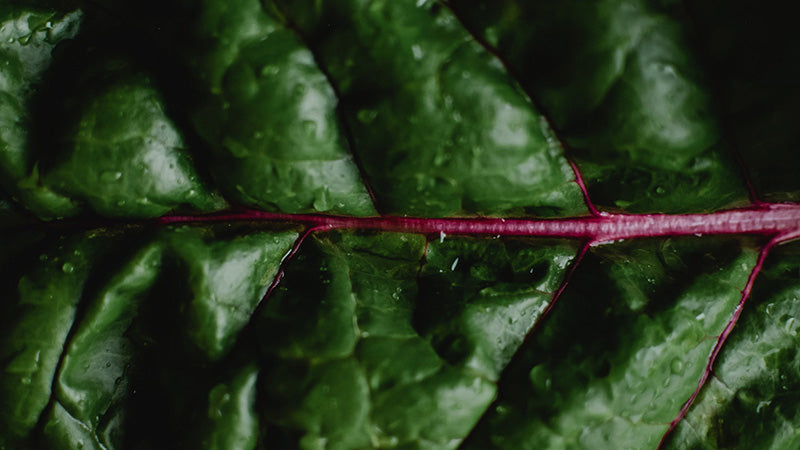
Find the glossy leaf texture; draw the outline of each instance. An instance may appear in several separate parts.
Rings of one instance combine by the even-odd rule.
[[[798,36],[774,8],[753,9],[747,2],[612,0],[593,2],[433,0],[195,0],[7,0],[0,10],[0,288],[0,449],[287,448],[317,449],[594,448],[790,448],[797,445],[799,371],[796,362],[798,292],[800,215],[795,204],[800,187],[796,173]],[[725,209],[741,209],[748,233],[720,219]],[[709,225],[701,237],[673,230],[691,221]],[[638,227],[624,241],[606,242],[622,227]]]

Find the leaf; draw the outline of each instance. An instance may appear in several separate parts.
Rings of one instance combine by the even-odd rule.
[[[790,448],[797,443],[795,308],[800,216],[793,162],[796,36],[784,30],[780,42],[762,38],[780,13],[766,7],[752,12],[743,2],[611,0],[595,2],[360,1],[56,1],[13,0],[0,8],[0,282],[6,294],[0,304],[0,448],[404,448]]]

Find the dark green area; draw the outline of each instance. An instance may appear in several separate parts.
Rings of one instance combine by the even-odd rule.
[[[19,185],[35,168],[36,156],[33,142],[37,137],[32,132],[33,122],[31,109],[41,81],[52,62],[52,53],[57,45],[74,37],[78,32],[83,16],[80,10],[57,11],[51,8],[16,6],[4,3],[0,8],[0,84],[0,171],[2,188],[14,199],[33,209],[41,206],[43,215],[59,215],[72,212],[74,208],[67,199],[46,187],[30,182]]]
[[[495,57],[475,42],[450,11],[434,1],[353,1],[333,2],[277,1],[287,20],[299,29],[339,93],[343,115],[353,135],[353,149],[362,161],[367,180],[374,189],[381,213],[436,216],[473,214],[562,216],[583,214],[585,208],[562,149],[545,120]]]
[[[420,261],[425,243],[418,235],[325,234],[306,244],[305,251],[294,260],[285,279],[256,322],[263,354],[267,359],[261,371],[266,432],[286,448],[314,448],[325,443],[332,448],[392,447],[409,448],[455,448],[493,399],[497,377],[553,294],[577,250],[570,243],[459,238],[430,242],[425,263],[420,273]]]
[[[31,269],[13,284],[5,280],[3,285],[7,287],[16,285],[2,304],[2,317],[0,357],[2,368],[0,375],[0,448],[12,448],[18,440],[26,437],[36,425],[40,415],[50,401],[53,378],[59,365],[63,346],[70,331],[84,286],[104,248],[110,245],[111,241],[96,232],[57,242],[58,247],[42,253],[31,265]]]
[[[756,257],[753,242],[719,238],[684,238],[635,241],[593,249],[578,269],[555,310],[501,379],[499,399],[474,431],[466,448],[538,449],[543,448],[643,449],[655,447],[702,374],[715,339],[728,322]]]
[[[742,237],[633,240],[593,247],[550,316],[528,335],[559,288],[582,243],[561,240],[316,230],[289,262],[284,260],[303,231],[299,225],[248,222],[164,227],[149,219],[168,214],[200,214],[245,206],[268,211],[351,215],[490,216],[573,216],[587,213],[566,157],[576,160],[599,207],[630,212],[712,211],[745,203],[746,191],[734,154],[740,152],[757,191],[770,201],[797,200],[798,34],[783,5],[728,1],[603,0],[599,1],[348,0],[338,1],[176,0],[0,0],[0,291],[0,449],[169,449],[362,448],[432,449],[475,448],[653,448],[697,383],[715,339],[733,311],[762,241]],[[668,445],[679,448],[794,448],[800,445],[797,354],[798,245],[775,247],[712,377]],[[262,300],[284,264],[286,275],[266,303]]]
[[[728,1],[707,0],[699,2],[686,2],[690,18],[688,23],[696,41],[702,63],[714,81],[712,88],[723,127],[723,134],[732,148],[742,156],[744,165],[761,200],[778,201],[798,201],[800,197],[800,182],[796,169],[800,163],[799,153],[795,150],[800,144],[800,132],[795,124],[800,112],[800,33],[790,15],[781,14],[783,3],[772,1],[757,5],[743,0]]]
[[[714,371],[714,375],[669,444],[671,448],[695,449],[730,448],[742,449],[761,448],[786,449],[800,446],[800,437],[796,425],[800,419],[800,357],[798,353],[800,318],[800,246],[796,243],[774,249],[768,257],[764,270],[760,273],[751,297]]]
[[[549,2],[450,0],[451,5],[466,25],[498,53],[513,71],[522,86],[539,104],[567,144],[587,183],[593,200],[602,207],[633,212],[677,212],[706,211],[744,202],[748,199],[730,147],[724,143],[710,90],[714,82],[703,70],[702,60],[691,44],[691,29],[679,3],[642,0],[606,0],[589,3],[578,1]]]
[[[184,45],[169,49],[186,62],[185,75],[195,84],[199,100],[192,104],[191,121],[197,132],[209,146],[212,153],[211,173],[225,194],[236,202],[269,210],[293,213],[316,212],[356,215],[375,215],[374,207],[358,171],[336,115],[337,99],[325,76],[317,66],[313,56],[295,33],[266,11],[258,0],[206,1],[190,2],[194,21],[188,30],[180,30],[178,39],[187,39]]]
[[[146,363],[155,357],[152,348],[170,348],[182,355],[174,360],[198,371],[208,370],[211,363],[226,358],[276,274],[279,264],[298,235],[292,231],[262,232],[230,235],[231,231],[183,227],[162,231],[152,240],[142,242],[139,233],[115,234],[99,231],[49,243],[27,242],[28,249],[42,245],[54,248],[29,261],[21,271],[7,270],[2,284],[17,296],[3,303],[3,335],[0,349],[2,414],[0,418],[0,447],[14,448],[30,436],[45,448],[76,448],[79,441],[87,448],[117,448],[136,441],[128,432],[144,421],[154,412],[131,413],[137,404],[136,389],[148,388],[138,380],[161,374]],[[210,382],[210,375],[197,377],[191,388]]]

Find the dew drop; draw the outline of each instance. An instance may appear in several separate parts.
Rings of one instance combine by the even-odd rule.
[[[274,65],[270,64],[265,66],[261,69],[261,75],[266,77],[267,76],[273,76],[277,75],[280,71],[280,67],[278,65]]]
[[[489,44],[494,47],[498,46],[499,42],[499,30],[495,27],[487,27],[484,32],[484,37]]]
[[[67,274],[73,273],[75,269],[74,265],[68,262],[65,262],[61,267],[62,272],[66,273]]]
[[[444,103],[447,108],[452,108],[454,102],[453,97],[449,95],[445,95],[444,98]]]
[[[795,320],[793,317],[788,319],[785,323],[785,330],[790,334],[793,336],[797,336],[797,331],[795,325]]]
[[[371,124],[377,116],[377,111],[370,109],[361,109],[357,114],[357,119],[361,122],[367,125]]]
[[[316,135],[317,131],[317,124],[315,121],[309,120],[304,120],[302,124],[304,129],[306,133],[314,135]]]
[[[100,177],[103,182],[107,182],[107,183],[116,181],[122,178],[122,173],[118,171],[116,172],[107,171],[101,173]]]
[[[454,272],[459,262],[459,258],[457,256],[451,265],[450,270]]]
[[[411,48],[412,54],[415,60],[421,60],[424,54],[420,46],[418,45],[412,45]]]
[[[302,84],[298,84],[294,89],[294,94],[299,97],[301,97],[305,95],[308,89],[307,85]]]
[[[331,208],[330,193],[328,189],[323,189],[318,191],[313,202],[313,207],[318,211],[326,211]]]
[[[670,365],[670,369],[673,374],[682,374],[684,370],[684,365],[683,361],[679,358],[674,358],[676,359],[673,359]]]

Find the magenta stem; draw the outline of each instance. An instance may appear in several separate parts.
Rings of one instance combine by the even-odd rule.
[[[424,218],[391,216],[371,217],[350,217],[309,214],[284,214],[248,210],[241,212],[199,216],[168,216],[157,219],[162,224],[202,222],[237,221],[260,221],[293,222],[320,229],[371,229],[388,231],[439,234],[501,235],[580,238],[589,240],[593,244],[633,238],[688,235],[753,234],[772,236],[787,236],[796,234],[800,228],[800,204],[788,203],[764,203],[751,207],[707,213],[670,215],[666,214],[621,214],[599,213],[593,216],[559,219],[452,218]]]

